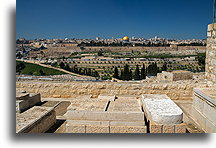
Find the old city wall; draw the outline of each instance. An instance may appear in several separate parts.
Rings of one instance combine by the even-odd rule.
[[[203,50],[203,53],[206,49],[206,47],[204,46],[179,46],[178,48],[164,47],[85,47],[85,51],[98,51],[102,49],[103,50],[109,50],[114,52],[125,51],[133,51],[131,50],[136,51],[179,51],[194,50],[202,52]]]
[[[193,88],[198,86],[200,86],[198,87],[207,85],[203,83],[198,83],[192,82],[191,80],[189,81],[181,81],[166,83],[168,82],[152,83],[138,83],[110,82],[63,82],[65,83],[59,82],[50,82],[42,81],[38,82],[32,81],[17,81],[16,84],[16,89],[19,90],[24,90],[30,93],[41,93],[42,97],[46,98],[51,97],[68,98],[75,97],[81,95],[92,95],[96,97],[100,94],[117,95],[136,95],[138,96],[142,94],[167,94],[170,98],[174,100],[179,99],[183,100],[186,99],[192,99],[193,93]]]

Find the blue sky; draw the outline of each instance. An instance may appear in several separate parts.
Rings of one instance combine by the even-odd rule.
[[[130,36],[149,38],[156,36],[173,39],[193,39],[191,38],[201,39],[206,38],[207,25],[212,22],[213,0],[17,0],[16,15],[16,38],[24,37],[28,39],[43,38],[90,38],[100,37],[103,38],[120,38],[125,35]]]

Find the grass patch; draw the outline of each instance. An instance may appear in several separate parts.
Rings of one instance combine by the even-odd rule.
[[[45,67],[35,64],[19,61],[16,61],[16,72],[20,74],[35,75],[39,75],[37,76],[42,75],[46,76],[49,75],[60,75],[65,74],[67,73],[54,69]]]

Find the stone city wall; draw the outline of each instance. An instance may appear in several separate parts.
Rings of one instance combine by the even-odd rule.
[[[208,79],[208,80],[213,82],[214,84],[215,82],[215,69],[216,63],[215,58],[216,42],[216,37],[215,39],[216,33],[215,35],[216,27],[216,23],[208,25],[208,28],[207,37],[208,35],[207,42],[206,59],[206,64],[205,68],[206,72],[206,79]]]
[[[42,98],[67,98],[76,97],[82,95],[93,95],[93,97],[96,97],[101,94],[116,95],[135,95],[139,96],[142,94],[164,94],[168,95],[171,99],[192,99],[193,93],[193,88],[198,86],[201,87],[201,86],[205,87],[208,85],[203,82],[198,82],[200,83],[190,80],[186,80],[188,81],[179,81],[167,83],[168,82],[146,83],[142,83],[120,82],[67,82],[63,83],[59,82],[50,82],[28,81],[17,81],[16,83],[16,87],[17,91],[25,90],[26,91],[30,93],[41,93]]]

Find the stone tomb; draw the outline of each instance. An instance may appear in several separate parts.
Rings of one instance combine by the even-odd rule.
[[[186,127],[182,120],[183,120],[183,113],[181,109],[167,96],[166,95],[150,94],[143,94],[141,100],[145,114],[145,115],[147,119],[150,124],[150,133],[185,133],[186,131]]]
[[[20,112],[19,113],[24,111],[41,102],[41,95],[39,93],[35,94],[31,94],[24,92],[16,92],[16,112]]]
[[[16,133],[42,133],[46,132],[49,128],[55,124],[56,120],[56,114],[53,107],[43,107],[35,106],[22,113],[17,113],[16,116]]]
[[[211,88],[195,88],[194,91],[193,101],[192,108],[192,115],[195,121],[199,127],[207,133],[215,133],[216,131],[216,103],[215,88],[213,87]]]
[[[72,103],[68,109],[67,113],[65,114],[66,120],[67,118],[66,131],[68,133],[146,133],[146,128],[144,119],[144,115],[140,107],[137,99],[132,100],[122,99],[110,99],[110,96],[106,97],[104,94],[103,97],[99,97],[96,99],[92,99],[90,102],[86,101],[81,104],[77,103],[76,106]],[[96,100],[93,103],[92,100]]]
[[[110,104],[108,108],[108,111],[113,112],[140,112],[140,113],[142,112],[141,107],[139,101],[140,100],[134,99],[116,99],[116,101],[110,102]]]
[[[178,70],[176,71],[169,72],[167,71],[162,71],[162,73],[158,73],[157,75],[157,79],[161,81],[163,80],[170,81],[174,81],[185,80],[189,80],[193,78],[193,73],[189,71]]]

